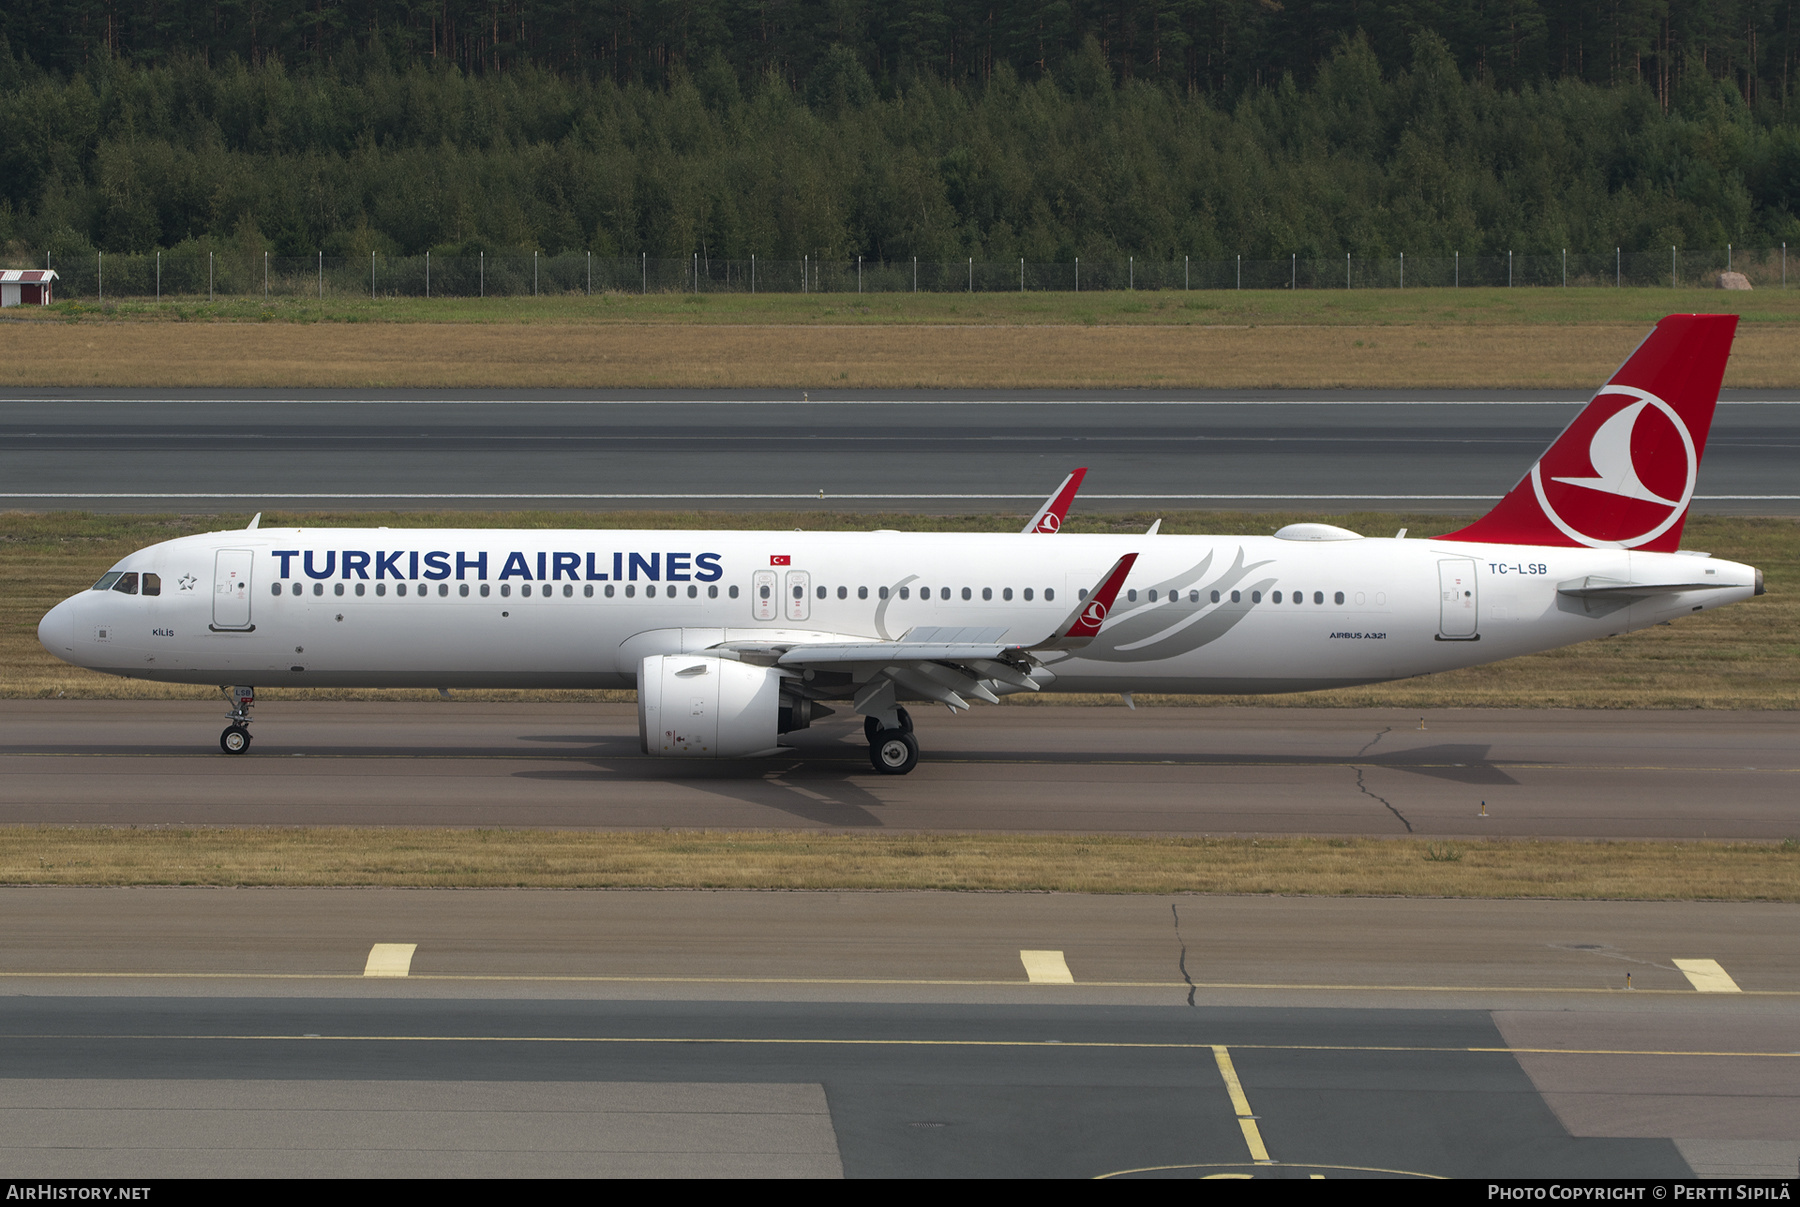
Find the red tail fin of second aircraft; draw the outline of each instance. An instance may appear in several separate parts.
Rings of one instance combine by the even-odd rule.
[[[1678,547],[1738,319],[1736,315],[1672,315],[1664,318],[1510,493],[1477,522],[1437,539],[1497,543],[1674,551]]]

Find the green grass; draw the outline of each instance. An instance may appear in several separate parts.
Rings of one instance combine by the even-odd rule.
[[[0,826],[0,885],[133,885],[751,889],[1001,891],[1112,893],[1245,893],[1318,896],[1775,901],[1800,901],[1800,856],[1789,844],[1478,840],[1451,847],[1415,839],[1216,838],[1073,835],[838,834],[777,832],[626,832],[357,828],[77,828]]]
[[[614,294],[472,299],[326,297],[140,300],[66,301],[8,318],[44,321],[136,320],[185,322],[628,323],[826,325],[989,324],[1020,325],[1181,325],[1646,324],[1674,312],[1738,313],[1748,323],[1800,322],[1800,289],[1741,292],[1662,288],[1473,288],[1269,291],[1116,291],[1083,293],[759,294]]]
[[[1700,516],[1689,519],[1683,545],[1763,568],[1769,593],[1759,599],[1616,638],[1394,684],[1278,697],[1137,698],[1140,703],[1259,704],[1274,706],[1800,708],[1800,520]],[[12,698],[212,698],[212,689],[123,680],[68,666],[52,658],[36,641],[36,623],[55,602],[91,583],[119,557],[142,546],[190,533],[243,527],[249,516],[106,515],[63,512],[0,514],[0,695]],[[724,528],[837,530],[1016,531],[1023,518],[1003,515],[866,515],[820,510],[790,512],[510,513],[489,512],[264,513],[264,525],[321,527]],[[1299,514],[1187,511],[1162,513],[1164,532],[1264,536],[1287,522],[1313,517]],[[1332,517],[1340,524],[1368,534],[1387,535],[1403,526],[1420,535],[1460,526],[1466,516],[1353,512]],[[1076,515],[1068,522],[1067,532],[1143,532],[1155,514]],[[319,691],[268,692],[300,698],[426,698],[430,692]],[[1007,700],[1026,707],[1060,702],[1117,703],[1117,697],[1089,698],[1049,694]],[[464,692],[472,699],[569,698],[575,693]],[[627,699],[618,693],[581,693],[582,698]]]

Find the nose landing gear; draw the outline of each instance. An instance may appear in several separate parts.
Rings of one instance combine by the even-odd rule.
[[[250,710],[254,702],[254,688],[245,686],[221,687],[232,704],[227,716],[231,723],[220,735],[220,748],[227,754],[238,755],[246,752],[251,744],[252,738],[248,727],[251,721]]]

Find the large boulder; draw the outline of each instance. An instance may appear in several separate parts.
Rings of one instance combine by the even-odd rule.
[[[1745,274],[1733,271],[1726,271],[1717,273],[1715,282],[1716,288],[1724,290],[1751,290],[1752,287]]]

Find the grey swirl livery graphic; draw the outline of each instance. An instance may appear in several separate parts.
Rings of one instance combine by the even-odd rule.
[[[1274,583],[1273,577],[1248,582],[1251,573],[1271,563],[1267,560],[1246,564],[1244,551],[1240,546],[1230,567],[1214,580],[1204,581],[1215,557],[1212,552],[1191,568],[1152,585],[1159,601],[1123,606],[1119,599],[1104,629],[1078,656],[1084,660],[1110,662],[1149,662],[1189,653],[1221,638],[1249,614],[1249,603],[1230,603],[1231,590],[1264,591]],[[1202,591],[1202,601],[1196,604],[1182,598],[1182,593],[1197,587]],[[1222,602],[1210,603],[1209,592],[1219,590]]]

